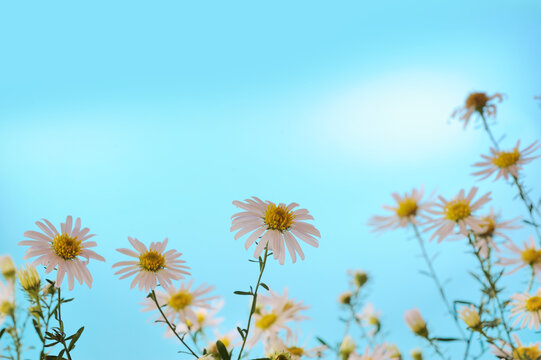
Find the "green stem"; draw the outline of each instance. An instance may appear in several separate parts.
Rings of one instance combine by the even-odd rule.
[[[175,327],[170,323],[168,319],[165,315],[161,307],[157,301],[156,295],[154,290],[151,290],[150,296],[165,321],[171,330],[179,340],[191,353],[195,358],[199,358],[183,339],[184,338],[180,337],[176,331]]]
[[[483,122],[484,128],[493,144],[496,149],[499,150],[499,146],[492,133],[489,127],[485,117],[483,111],[479,111],[479,113]]]
[[[251,307],[248,319],[247,324],[243,338],[243,342],[238,356],[238,360],[240,360],[247,341],[250,327],[252,318],[256,308],[257,296],[258,291],[261,281],[262,276],[265,268],[268,255],[268,243],[265,247],[265,251],[264,255],[263,262],[260,261],[260,271],[256,286],[252,295],[253,296],[252,301]]]
[[[465,340],[465,335],[459,322],[458,317],[456,313],[452,308],[446,295],[442,285],[439,279],[436,274],[435,270],[426,250],[423,240],[418,229],[416,224],[411,223],[412,227],[419,242],[420,247],[431,276],[439,292],[440,296],[444,303],[449,313],[452,317],[460,334],[461,334],[463,340]]]
[[[446,359],[442,352],[440,351],[438,346],[436,342],[433,340],[429,338],[427,338],[428,341],[433,348],[436,353],[443,359],[446,360]]]
[[[72,360],[70,353],[65,341],[64,336],[65,338],[64,331],[64,326],[63,322],[61,318],[61,307],[62,301],[61,294],[61,290],[62,289],[58,288],[58,313],[57,311],[58,317],[59,327],[62,334],[62,338],[61,343],[63,346],[65,350],[65,352],[68,358],[68,360]]]
[[[529,215],[530,221],[530,225],[534,227],[537,236],[541,245],[541,234],[539,228],[539,226],[536,221],[534,217],[534,209],[537,213],[538,211],[533,202],[529,197],[523,187],[518,180],[518,178],[512,175],[513,180],[519,192],[519,195],[527,209]]]

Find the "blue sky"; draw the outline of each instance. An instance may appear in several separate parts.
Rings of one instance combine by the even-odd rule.
[[[383,313],[383,324],[390,332],[388,339],[406,351],[421,344],[402,323],[403,311],[417,305],[444,335],[452,331],[430,281],[417,273],[423,266],[416,243],[403,231],[375,237],[366,225],[367,219],[391,199],[391,191],[405,192],[421,184],[449,197],[462,188],[480,185],[484,191],[493,191],[494,203],[508,219],[524,212],[506,183],[477,182],[469,175],[480,154],[488,151],[489,141],[479,129],[462,130],[461,124],[449,120],[450,113],[470,91],[505,92],[508,96],[500,107],[495,133],[508,135],[503,142],[508,148],[520,137],[526,144],[539,138],[541,107],[532,97],[541,94],[539,3],[534,1],[500,2],[324,2],[308,1],[263,3],[245,2],[59,2],[0,3],[0,169],[0,253],[10,253],[19,264],[25,251],[16,245],[41,217],[59,223],[69,214],[79,217],[97,235],[98,249],[108,262],[90,264],[95,283],[91,290],[78,286],[72,293],[78,300],[65,307],[67,326],[87,325],[77,350],[77,358],[178,359],[176,343],[161,337],[161,330],[150,324],[138,305],[143,295],[112,276],[111,264],[123,258],[113,249],[128,246],[127,235],[148,242],[168,238],[190,264],[195,281],[213,284],[226,301],[224,330],[245,319],[248,304],[231,293],[254,282],[257,276],[241,241],[235,242],[229,230],[233,201],[254,195],[276,202],[297,202],[311,211],[322,234],[320,249],[306,249],[306,261],[290,265],[271,264],[264,281],[279,292],[287,285],[291,295],[309,304],[312,320],[303,327],[304,333],[332,338],[342,331],[335,298],[347,287],[346,269],[365,268],[373,277],[370,298]],[[466,269],[473,264],[462,243],[429,244],[430,252],[439,252],[436,269],[453,280],[447,285],[454,298],[469,298],[477,293]],[[539,161],[524,171],[532,187],[541,173]],[[524,230],[513,233],[521,240],[529,234]]]

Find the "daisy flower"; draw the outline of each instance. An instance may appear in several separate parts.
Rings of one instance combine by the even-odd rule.
[[[515,178],[519,178],[519,171],[522,170],[522,166],[539,157],[540,156],[529,156],[539,149],[541,145],[536,141],[521,151],[519,149],[520,139],[511,151],[499,151],[494,148],[490,148],[491,155],[482,155],[483,161],[475,163],[473,166],[483,169],[471,175],[480,176],[479,180],[485,179],[496,173],[495,181],[502,177],[507,181],[510,175]]]
[[[254,315],[254,326],[251,337],[246,344],[250,347],[255,346],[261,338],[265,342],[269,340],[271,336],[278,334],[281,330],[285,331],[287,336],[292,336],[293,332],[291,328],[285,323],[291,320],[291,310],[275,309],[269,310],[265,308],[259,308]]]
[[[369,220],[368,225],[374,227],[373,231],[383,231],[389,229],[403,228],[410,224],[420,225],[417,218],[420,214],[431,206],[431,203],[422,201],[424,194],[424,188],[421,186],[420,190],[413,189],[410,194],[406,193],[402,196],[397,193],[393,193],[392,196],[396,203],[395,207],[386,205],[382,206],[382,208],[392,213],[386,216],[375,215]]]
[[[222,309],[224,305],[224,301],[221,299],[210,302],[210,307],[197,308],[194,310],[197,318],[197,322],[193,323],[189,320],[186,321],[186,323],[179,323],[177,326],[180,332],[199,331],[209,327],[213,328],[220,324],[224,319],[220,317],[216,317],[216,314]]]
[[[214,337],[216,340],[209,342],[206,348],[207,352],[216,356],[219,355],[216,344],[217,341],[221,341],[229,352],[238,344],[237,338],[238,340],[238,333],[236,330],[232,330],[224,334],[221,334],[215,331]]]
[[[371,325],[375,328],[370,331],[372,336],[378,333],[380,329],[381,325],[380,321],[381,311],[377,311],[372,303],[366,303],[362,310],[360,314],[357,315],[357,318],[362,321],[366,321],[370,325]]]
[[[538,341],[537,343],[528,345],[522,344],[520,340],[516,334],[512,334],[513,337],[516,344],[513,351],[513,347],[507,343],[502,341],[500,348],[499,348],[493,344],[491,345],[492,353],[496,355],[497,357],[502,359],[523,360],[538,360],[541,356],[541,345]]]
[[[9,282],[6,286],[1,280],[0,282],[0,324],[4,322],[5,317],[13,313],[15,309],[15,299],[14,286],[13,282]]]
[[[232,216],[232,222],[231,231],[239,231],[234,235],[235,240],[251,232],[245,243],[246,250],[259,238],[253,257],[258,258],[266,247],[273,252],[273,256],[283,265],[285,261],[285,247],[288,250],[293,263],[296,263],[296,253],[304,260],[304,254],[298,242],[297,238],[316,248],[319,246],[318,240],[321,236],[319,231],[311,224],[304,221],[314,219],[306,209],[293,210],[300,205],[292,202],[287,206],[283,203],[278,204],[268,201],[263,201],[256,197],[252,197],[244,202],[234,201],[233,205],[245,210]]]
[[[498,236],[510,241],[512,240],[500,230],[509,230],[521,228],[520,224],[515,226],[515,222],[519,220],[519,217],[505,221],[500,221],[500,214],[496,214],[493,208],[491,208],[489,214],[480,218],[482,222],[478,225],[482,230],[475,232],[476,238],[476,246],[481,256],[485,258],[487,257],[489,248],[492,248],[498,252],[501,250],[499,248],[493,240],[494,236]]]
[[[19,242],[19,245],[30,246],[23,258],[25,260],[37,256],[32,265],[42,264],[46,267],[45,274],[51,273],[56,267],[57,271],[55,286],[59,289],[66,274],[68,278],[69,291],[74,288],[74,277],[81,284],[86,283],[90,289],[93,279],[87,267],[90,258],[101,261],[106,261],[103,257],[89,249],[98,245],[95,241],[86,241],[95,235],[90,233],[90,228],[81,228],[81,221],[78,217],[73,224],[73,216],[67,216],[66,221],[60,225],[61,232],[58,232],[55,226],[46,219],[42,219],[44,223],[37,221],[35,223],[43,232],[31,231],[25,231],[24,236],[30,239]],[[84,261],[80,258],[87,259]]]
[[[387,344],[376,345],[373,349],[366,347],[364,353],[360,354],[352,353],[348,360],[391,360],[391,355]]]
[[[469,122],[472,115],[476,112],[483,116],[492,117],[496,117],[496,106],[493,102],[493,100],[498,100],[500,103],[503,99],[503,94],[499,93],[489,96],[483,92],[474,92],[469,94],[465,101],[464,105],[455,109],[450,117],[454,118],[458,117],[459,120],[464,121],[464,129]]]
[[[192,290],[193,278],[188,283],[182,282],[177,290],[174,286],[162,285],[165,291],[156,290],[156,299],[159,305],[161,306],[166,317],[171,324],[180,323],[186,324],[188,321],[192,324],[198,323],[197,309],[206,308],[211,309],[209,301],[216,299],[218,296],[207,296],[209,292],[213,291],[214,287],[203,284]],[[149,298],[145,298],[143,305],[146,307],[141,311],[152,311],[156,310],[156,306],[153,300]]]
[[[137,274],[132,281],[130,288],[134,288],[138,284],[139,291],[143,289],[147,292],[154,289],[157,285],[157,280],[163,286],[172,284],[172,280],[177,280],[184,279],[186,275],[190,275],[190,273],[182,269],[189,269],[189,267],[183,265],[186,261],[178,259],[182,254],[173,249],[165,251],[168,241],[167,237],[163,242],[151,242],[149,249],[141,242],[135,238],[128,237],[129,242],[137,252],[126,248],[116,249],[119,252],[125,255],[136,258],[137,260],[116,262],[112,267],[124,267],[115,273],[115,275],[124,274],[118,279],[123,279],[131,276]]]
[[[353,355],[357,346],[355,342],[348,333],[344,338],[340,345],[339,352],[343,359],[347,359],[352,355]]]
[[[269,338],[269,340],[265,346],[265,352],[269,358],[274,354],[283,353],[288,353],[293,360],[299,360],[302,358],[307,358],[322,357],[323,352],[328,349],[327,347],[322,345],[311,348],[306,347],[306,343],[303,345],[299,345],[297,336],[290,338],[289,337],[285,343],[280,337],[274,335]]]
[[[465,306],[461,308],[459,312],[459,316],[470,329],[475,330],[481,330],[482,328],[482,324],[479,313],[475,307],[476,306],[470,305],[469,307]]]
[[[415,334],[422,337],[427,338],[429,333],[425,321],[417,308],[415,308],[405,312],[404,318],[406,323]]]
[[[475,232],[480,232],[483,230],[480,226],[484,221],[474,216],[474,212],[491,200],[490,196],[490,192],[482,196],[482,197],[473,203],[473,199],[477,193],[478,187],[473,187],[466,197],[463,188],[455,197],[448,201],[440,195],[438,198],[441,202],[434,205],[435,209],[429,209],[426,211],[439,217],[432,219],[426,216],[427,222],[430,226],[423,231],[428,231],[437,228],[429,240],[438,237],[438,242],[440,242],[453,233],[455,226],[459,226],[459,233],[465,236],[469,235],[467,227],[471,228]]]
[[[537,331],[541,322],[541,288],[539,288],[535,295],[530,295],[527,293],[515,294],[510,297],[512,299],[511,306],[512,307],[510,317],[518,316],[512,326],[514,326],[520,322],[520,329],[524,329],[527,325],[529,329],[535,328]]]
[[[288,290],[289,289],[285,288],[282,296],[271,289],[268,290],[269,295],[258,294],[258,305],[268,306],[272,311],[277,312],[283,313],[287,321],[293,321],[300,322],[309,318],[299,313],[302,311],[309,309],[309,306],[304,305],[301,301],[297,302],[292,298],[288,298]]]
[[[503,266],[511,266],[516,265],[516,267],[505,274],[507,275],[512,274],[521,269],[522,268],[529,266],[541,282],[541,249],[537,248],[533,237],[531,236],[528,244],[525,240],[523,243],[523,248],[521,249],[512,242],[510,241],[504,244],[504,245],[508,250],[517,256],[514,258],[507,258],[501,257],[497,263]]]

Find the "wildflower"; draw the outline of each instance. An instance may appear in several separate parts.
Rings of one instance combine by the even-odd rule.
[[[223,308],[224,304],[223,300],[219,299],[211,302],[209,307],[203,307],[194,309],[197,319],[197,322],[191,322],[188,318],[185,323],[181,323],[177,324],[177,329],[181,332],[198,331],[208,327],[215,327],[223,321],[223,318],[217,317],[216,318],[216,314]],[[175,335],[171,333],[167,335]]]
[[[0,270],[3,276],[6,280],[13,280],[15,277],[16,270],[15,265],[12,259],[9,255],[4,255],[0,257]]]
[[[207,352],[218,357],[219,353],[217,349],[216,342],[221,341],[229,352],[236,346],[236,342],[238,333],[235,329],[226,333],[222,334],[215,332],[215,341],[208,343],[207,348]]]
[[[525,328],[527,325],[529,329],[534,328],[538,331],[541,320],[541,289],[540,287],[535,295],[531,295],[527,293],[515,294],[510,297],[513,301],[511,303],[511,317],[517,316],[513,326],[520,322],[520,329]]]
[[[497,99],[500,103],[503,99],[503,94],[499,93],[489,96],[483,92],[474,92],[469,94],[463,106],[458,108],[454,110],[451,116],[453,118],[457,117],[464,122],[464,129],[469,122],[472,115],[476,112],[482,116],[492,117],[496,117],[496,105],[492,103],[492,100]]]
[[[374,228],[374,231],[383,231],[387,229],[392,229],[403,228],[410,224],[419,225],[418,216],[420,215],[432,205],[431,203],[422,201],[424,194],[424,188],[421,186],[420,190],[413,189],[410,194],[406,193],[402,196],[397,193],[393,193],[392,196],[397,205],[393,206],[384,205],[383,209],[391,212],[391,215],[383,216],[374,216],[370,219],[368,224]]]
[[[165,291],[155,290],[156,299],[170,323],[173,324],[177,321],[184,324],[188,321],[192,324],[198,323],[198,317],[196,313],[196,309],[203,308],[211,309],[209,301],[216,299],[217,296],[206,297],[208,293],[212,291],[214,287],[203,284],[192,290],[193,279],[187,283],[182,282],[178,289],[167,285],[162,285]],[[156,310],[155,302],[147,297],[142,304],[146,307],[142,311],[151,311]]]
[[[482,328],[482,323],[480,319],[480,315],[477,310],[472,304],[468,307],[464,306],[459,312],[459,316],[464,322],[467,326],[473,330],[480,331]]]
[[[343,340],[340,346],[340,354],[343,360],[347,360],[351,354],[353,354],[356,348],[356,344],[352,338],[348,335],[346,335]]]
[[[349,358],[349,360],[386,360],[391,359],[390,356],[391,355],[387,344],[381,344],[375,346],[372,350],[368,347],[366,347],[364,353],[360,355],[355,353],[352,354]]]
[[[10,315],[14,313],[15,307],[15,299],[14,286],[13,282],[9,282],[6,286],[1,280],[0,283],[0,324],[2,323],[5,317]]]
[[[351,304],[352,297],[352,293],[348,291],[349,292],[345,292],[339,295],[338,301],[340,304],[347,305]]]
[[[348,274],[352,277],[352,282],[356,289],[357,291],[361,288],[368,282],[369,278],[367,273],[362,270],[348,270]]]
[[[518,247],[511,241],[504,244],[507,249],[516,255],[516,258],[506,258],[502,257],[496,262],[500,265],[505,266],[517,265],[515,268],[505,273],[507,276],[514,273],[520,269],[528,266],[538,278],[541,282],[541,249],[537,248],[533,237],[529,237],[529,243],[523,241],[523,248],[521,249]]]
[[[23,288],[30,296],[35,297],[39,296],[39,292],[41,284],[39,275],[37,271],[34,266],[30,265],[26,265],[24,268],[22,267],[17,271],[17,275],[20,283]]]
[[[287,336],[292,336],[293,332],[286,322],[290,320],[290,313],[286,310],[275,309],[269,310],[263,307],[258,313],[254,314],[254,326],[251,338],[247,342],[248,346],[252,347],[256,345],[262,337],[265,341],[266,340],[275,335],[282,330],[286,331]]]
[[[482,157],[485,161],[475,163],[473,166],[483,169],[471,175],[480,176],[479,180],[485,179],[496,173],[495,181],[502,177],[507,180],[510,175],[515,178],[519,178],[519,171],[522,170],[522,166],[530,162],[540,156],[529,156],[540,148],[541,148],[541,144],[536,141],[521,151],[519,149],[520,139],[511,151],[499,151],[494,148],[490,148],[491,155],[482,155]]]
[[[429,333],[425,321],[417,308],[406,311],[404,317],[405,321],[412,331],[417,335],[426,338],[428,338]]]
[[[414,349],[412,350],[411,350],[410,354],[413,360],[423,360],[423,357],[421,349]]]
[[[402,358],[401,352],[399,351],[398,347],[394,344],[388,344],[386,348],[389,354],[388,355],[389,359],[392,360],[401,360]]]
[[[129,242],[137,252],[126,248],[116,249],[119,252],[125,255],[136,258],[137,260],[116,262],[112,267],[124,267],[115,273],[115,275],[124,274],[118,279],[123,279],[131,276],[137,274],[132,281],[130,288],[134,288],[137,283],[139,290],[152,291],[157,285],[157,281],[163,286],[172,284],[172,280],[177,280],[184,279],[186,275],[190,275],[190,273],[182,269],[189,269],[189,267],[183,265],[186,261],[178,259],[182,254],[173,249],[165,251],[168,241],[167,237],[163,242],[151,242],[149,249],[141,242],[135,238],[128,237]]]
[[[55,286],[59,289],[66,274],[68,279],[69,290],[72,290],[74,286],[74,277],[81,284],[86,283],[90,289],[93,279],[87,267],[89,260],[92,259],[103,261],[106,259],[89,249],[98,245],[95,241],[86,241],[95,235],[89,234],[90,228],[85,228],[81,229],[81,221],[78,217],[73,224],[73,216],[67,216],[65,223],[61,223],[61,232],[59,233],[53,224],[44,218],[45,224],[39,221],[35,223],[43,232],[29,231],[24,232],[24,236],[31,239],[19,242],[19,245],[30,246],[22,260],[37,256],[32,265],[42,264],[46,267],[45,274],[52,272],[56,267],[57,271]],[[80,258],[87,259],[84,261]]]
[[[285,343],[279,336],[273,335],[269,339],[265,345],[265,352],[269,357],[273,354],[280,353],[289,353],[291,359],[295,360],[299,360],[302,358],[306,358],[321,357],[323,351],[327,350],[327,346],[317,346],[309,349],[306,345],[299,345],[297,336],[292,337],[288,338]]]
[[[513,346],[511,344],[501,341],[501,345],[502,346],[498,347],[494,344],[491,345],[492,353],[496,355],[499,358],[505,359],[520,360],[538,360],[541,356],[541,345],[538,341],[537,343],[528,345],[522,344],[520,340],[516,334],[513,334],[513,338],[516,344],[517,345]]]
[[[481,256],[485,259],[488,255],[489,249],[491,248],[498,252],[501,250],[499,248],[493,240],[496,235],[510,241],[512,240],[500,230],[506,229],[517,229],[522,227],[514,223],[521,218],[516,218],[505,221],[500,221],[500,215],[495,213],[493,208],[491,208],[489,214],[480,218],[481,222],[479,225],[480,231],[475,232],[476,240],[475,244]]]
[[[467,226],[475,232],[480,232],[484,229],[480,226],[483,221],[474,216],[474,212],[491,200],[490,196],[490,192],[482,196],[482,197],[473,203],[473,199],[477,193],[478,187],[473,187],[466,197],[464,190],[460,190],[459,194],[449,201],[441,196],[438,197],[441,203],[435,204],[436,209],[429,209],[426,211],[439,217],[432,219],[427,217],[429,226],[425,231],[428,231],[437,228],[430,239],[438,238],[438,242],[440,242],[453,233],[455,226],[459,226],[459,233],[465,236],[469,235]]]
[[[378,333],[381,327],[380,316],[381,312],[376,310],[372,303],[367,303],[363,308],[362,313],[356,316],[360,320],[364,320],[370,325],[374,327],[371,334],[372,336]]]
[[[235,240],[251,232],[245,243],[246,250],[259,239],[254,254],[255,259],[259,257],[268,244],[268,250],[272,250],[274,258],[279,260],[280,264],[285,264],[285,247],[287,246],[292,262],[296,263],[296,252],[304,261],[304,254],[296,238],[300,239],[313,247],[319,247],[318,239],[321,235],[319,231],[312,225],[304,221],[314,219],[306,209],[293,210],[300,205],[291,202],[288,206],[282,203],[278,204],[268,201],[264,202],[256,197],[244,200],[247,202],[234,201],[233,205],[245,210],[232,216],[232,222],[231,231],[238,231],[235,235]]]
[[[257,303],[263,306],[267,306],[273,311],[278,313],[282,313],[286,320],[287,321],[296,321],[296,322],[308,319],[308,318],[299,312],[309,309],[309,306],[304,305],[302,301],[296,302],[295,299],[288,297],[288,290],[289,289],[285,288],[283,294],[281,295],[269,288],[268,295],[262,294],[258,294],[258,299]]]

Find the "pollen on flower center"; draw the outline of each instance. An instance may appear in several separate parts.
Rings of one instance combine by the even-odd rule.
[[[447,219],[451,220],[456,222],[464,219],[471,215],[472,210],[471,209],[469,203],[466,199],[462,199],[456,200],[451,201],[445,206],[444,210]]]
[[[286,230],[293,224],[295,216],[292,211],[288,210],[286,206],[282,205],[276,205],[272,203],[266,207],[265,213],[263,218],[264,222],[268,229],[273,230],[277,230],[282,231]]]
[[[467,97],[466,102],[466,108],[475,109],[473,110],[479,111],[479,112],[483,110],[489,100],[489,97],[485,94],[487,93],[479,92],[474,92],[476,93],[472,93]]]
[[[541,355],[541,351],[537,346],[521,347],[523,346],[516,348],[514,352],[514,357],[518,359],[538,359]]]
[[[230,343],[229,339],[224,337],[225,338],[220,339],[220,340],[224,345],[226,348],[229,347]]]
[[[165,257],[161,254],[154,250],[150,250],[140,255],[139,260],[139,265],[142,270],[152,272],[156,272],[161,269],[165,268]]]
[[[536,312],[541,310],[541,297],[539,296],[532,296],[526,300],[526,309],[531,312]]]
[[[304,352],[303,348],[299,347],[292,346],[294,347],[288,347],[287,350],[289,353],[295,356],[299,356],[299,357],[303,355],[304,353]]]
[[[65,260],[72,260],[82,253],[81,240],[76,239],[78,237],[69,237],[66,232],[55,236],[53,240],[52,245],[54,252],[60,257]]]
[[[491,161],[496,166],[500,168],[507,168],[514,165],[518,162],[520,158],[520,154],[518,150],[519,149],[514,149],[512,152],[508,152],[502,151],[497,154],[499,155],[494,156]]]
[[[273,313],[269,313],[262,316],[255,324],[258,328],[265,330],[267,329],[274,324],[277,319],[277,315]]]
[[[541,262],[541,250],[537,250],[534,248],[527,248],[521,252],[521,256],[523,261],[528,264],[531,265],[537,264],[537,263]]]
[[[170,297],[168,301],[168,305],[172,308],[177,311],[183,310],[185,308],[189,305],[190,305],[193,299],[193,295],[189,292],[185,290],[181,290],[175,294]]]
[[[398,202],[398,207],[394,209],[396,213],[399,217],[403,218],[416,215],[418,209],[418,205],[416,200],[412,198],[407,198],[407,197],[402,200],[403,201]]]

